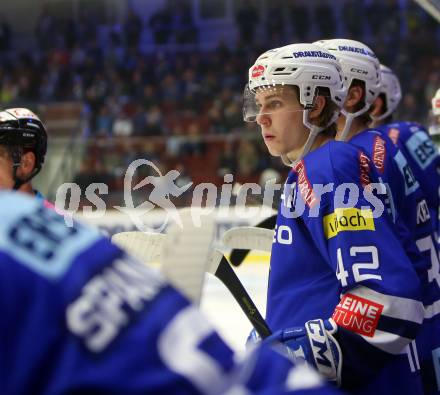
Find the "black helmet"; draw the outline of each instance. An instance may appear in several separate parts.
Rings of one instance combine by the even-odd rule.
[[[25,108],[14,108],[5,110],[0,112],[0,145],[22,148],[25,151],[29,150],[34,152],[36,159],[35,168],[32,174],[25,180],[16,180],[16,185],[15,189],[35,176],[41,169],[47,149],[47,132],[41,120],[31,111]],[[14,162],[14,178],[16,178],[16,169],[19,165],[21,160],[21,154],[17,152],[12,152],[12,158]]]

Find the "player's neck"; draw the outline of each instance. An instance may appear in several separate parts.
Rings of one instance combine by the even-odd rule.
[[[347,136],[346,141],[348,141],[355,136],[360,133],[369,128],[369,126],[363,122],[360,118],[354,118],[351,124],[350,129]],[[338,133],[339,135],[339,130]]]
[[[31,183],[28,182],[28,183],[23,184],[19,189],[19,191],[24,193],[32,195],[32,196],[35,195],[35,191],[34,190],[32,187]]]
[[[371,124],[370,125],[371,128],[376,128],[381,126],[386,123],[382,120],[373,120]]]
[[[311,152],[316,149],[328,142],[329,140],[333,140],[333,138],[325,134],[318,134],[315,139],[309,151],[310,152]],[[291,161],[295,161],[302,155],[304,148],[305,147],[301,147],[301,148],[294,150],[290,151],[287,155],[288,157]]]

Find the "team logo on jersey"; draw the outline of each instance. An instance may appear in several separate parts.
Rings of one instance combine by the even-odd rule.
[[[360,152],[359,156],[360,172],[360,179],[361,185],[365,188],[369,186],[371,182],[370,178],[369,159],[363,152]]]
[[[397,145],[398,139],[399,139],[400,131],[399,129],[395,128],[391,128],[388,133],[388,136],[392,141],[394,145]]]
[[[342,208],[338,208],[332,213],[324,216],[323,221],[324,233],[326,238],[329,239],[344,231],[355,231],[370,230],[375,231],[375,227],[372,209]]]
[[[433,142],[427,134],[422,131],[418,131],[412,135],[410,139],[406,142],[406,146],[414,160],[415,160],[421,169],[425,169],[438,157],[438,153],[437,148]]]
[[[337,306],[332,316],[335,322],[340,326],[352,331],[368,337],[373,337],[379,321],[384,306],[370,300],[352,294],[346,293]]]
[[[262,65],[255,65],[252,69],[251,74],[252,78],[256,78],[262,76],[265,70],[265,67]]]
[[[395,156],[394,159],[397,164],[400,171],[403,177],[405,186],[405,195],[407,196],[411,194],[419,188],[419,184],[414,175],[406,159],[403,155],[400,149]]]
[[[417,203],[417,225],[427,222],[431,218],[430,216],[429,209],[427,203],[425,199],[423,199]]]
[[[318,202],[315,195],[311,184],[307,177],[304,161],[302,160],[295,165],[294,170],[298,175],[298,188],[301,195],[306,204],[311,208]]]
[[[380,174],[383,174],[384,170],[384,165],[386,153],[385,142],[381,137],[377,136],[376,137],[374,141],[373,154],[373,161],[376,168]]]

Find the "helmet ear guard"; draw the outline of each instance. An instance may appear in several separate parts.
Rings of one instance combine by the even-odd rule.
[[[391,115],[395,111],[399,104],[401,100],[402,96],[401,86],[398,78],[392,70],[386,66],[381,64],[380,66],[381,80],[381,85],[380,94],[384,94],[385,98],[386,111],[379,116],[375,116],[373,120],[379,121],[385,119]]]

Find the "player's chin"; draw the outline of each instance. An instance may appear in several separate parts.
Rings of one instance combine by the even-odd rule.
[[[268,150],[271,155],[277,157],[281,156],[283,152],[279,149],[281,148],[276,146],[276,145],[269,143],[266,142],[266,146]]]

